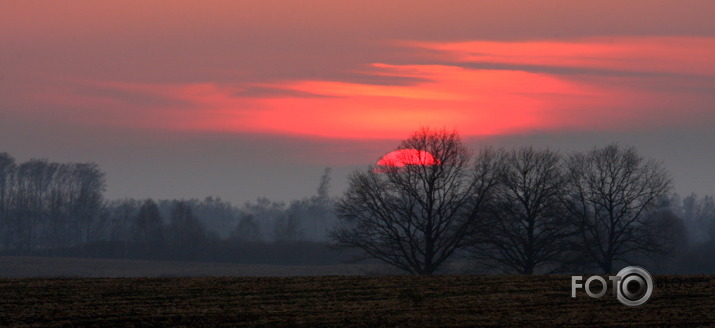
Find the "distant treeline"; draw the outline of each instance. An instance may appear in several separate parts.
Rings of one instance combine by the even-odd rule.
[[[715,273],[715,226],[715,202],[713,196],[699,196],[693,193],[685,197],[675,194],[667,200],[666,210],[683,222],[686,233],[680,237],[681,243],[665,260],[666,271],[676,273]]]
[[[34,159],[18,165],[7,153],[0,153],[0,243],[3,249],[26,250],[71,246],[88,242],[96,238],[95,234],[104,206],[103,193],[105,189],[104,173],[100,171],[97,165],[92,163],[79,163],[61,164],[42,160]]]
[[[219,198],[209,197],[202,200],[138,200],[134,199],[104,200],[105,174],[93,163],[56,163],[43,159],[34,159],[18,164],[8,153],[0,153],[0,252],[7,254],[69,256],[215,261],[231,261],[261,263],[337,263],[337,252],[331,251],[327,244],[327,234],[335,220],[332,208],[333,202],[328,195],[330,169],[326,169],[320,181],[316,195],[285,204],[261,198],[238,207]]]
[[[0,254],[177,260],[291,264],[330,264],[354,258],[355,253],[348,255],[332,250],[329,233],[336,223],[335,200],[329,196],[330,170],[326,169],[319,182],[315,195],[287,203],[261,198],[237,206],[216,197],[185,200],[168,200],[134,199],[108,200],[104,199],[105,175],[95,163],[55,163],[40,158],[18,163],[8,154],[0,152]],[[667,217],[677,244],[672,253],[657,260],[664,272],[715,272],[715,214],[715,202],[712,196],[689,195],[685,197],[675,194],[660,203],[660,208],[654,215]]]

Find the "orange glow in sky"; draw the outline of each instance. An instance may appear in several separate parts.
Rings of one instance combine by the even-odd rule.
[[[689,124],[696,121],[708,108],[697,108],[698,99],[710,96],[700,91],[703,87],[686,90],[671,87],[672,81],[684,76],[715,76],[714,38],[692,37],[613,37],[550,41],[483,41],[441,42],[394,41],[393,48],[414,52],[412,63],[366,63],[361,70],[346,68],[345,79],[286,78],[256,82],[126,82],[85,79],[71,81],[68,86],[50,87],[32,95],[48,104],[70,107],[79,114],[71,118],[86,123],[188,131],[206,131],[292,135],[356,139],[400,138],[423,126],[447,127],[469,136],[527,133],[536,131],[632,129],[658,124]],[[350,73],[372,77],[376,82],[350,81]],[[695,106],[683,107],[679,105],[695,102]]]
[[[675,110],[663,105],[691,101],[702,95],[659,88],[658,83],[668,83],[668,78],[678,74],[715,75],[715,61],[710,60],[715,39],[699,38],[630,38],[595,40],[506,42],[480,41],[449,43],[397,42],[402,47],[431,50],[419,64],[397,64],[375,63],[369,65],[369,74],[378,78],[401,78],[406,82],[375,84],[345,81],[300,79],[258,83],[140,84],[109,82],[84,83],[126,93],[165,99],[169,104],[133,106],[106,96],[84,96],[62,90],[42,95],[47,101],[79,107],[125,107],[122,117],[89,112],[81,119],[117,124],[181,130],[263,133],[359,139],[400,138],[421,126],[454,128],[466,135],[491,135],[551,130],[594,130],[629,129],[665,119],[674,124],[698,116],[698,110]],[[264,93],[246,95],[247,91],[258,89]],[[686,64],[683,57],[691,58]]]

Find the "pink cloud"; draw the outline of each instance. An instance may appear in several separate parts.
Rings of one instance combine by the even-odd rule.
[[[420,126],[431,125],[457,129],[467,135],[491,135],[549,130],[618,130],[668,125],[695,124],[708,117],[714,99],[709,93],[696,91],[713,84],[709,76],[715,75],[715,62],[708,60],[715,46],[714,38],[628,38],[551,41],[500,42],[488,41],[450,42],[410,42],[401,44],[431,51],[425,60],[441,64],[371,64],[370,75],[411,79],[411,83],[396,85],[374,84],[335,80],[296,79],[262,83],[172,83],[80,82],[78,86],[57,88],[41,96],[46,102],[74,108],[85,108],[74,119],[93,124],[125,125],[178,130],[264,133],[344,138],[394,138],[404,136]],[[479,68],[483,63],[508,65],[494,68]],[[581,71],[561,71],[576,68]]]

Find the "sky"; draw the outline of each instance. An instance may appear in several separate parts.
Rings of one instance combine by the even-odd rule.
[[[470,147],[535,145],[567,152],[586,150],[613,142],[637,147],[642,154],[662,161],[673,175],[675,190],[681,193],[715,194],[715,21],[715,1],[553,1],[373,1],[320,1],[236,0],[178,1],[3,0],[0,6],[0,149],[19,159],[42,158],[63,162],[97,162],[107,175],[107,198],[202,198],[211,194],[239,204],[260,197],[286,201],[314,194],[324,167],[333,167],[333,195],[340,195],[347,185],[347,174],[373,163],[422,126],[456,129]]]

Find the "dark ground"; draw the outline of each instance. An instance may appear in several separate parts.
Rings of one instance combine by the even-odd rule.
[[[326,276],[320,277],[274,277],[190,278],[0,279],[0,326],[52,327],[105,326],[140,327],[287,326],[324,327],[361,326],[465,327],[470,326],[497,327],[513,326],[536,327],[568,326],[575,327],[668,327],[715,326],[715,276],[656,276],[655,294],[647,303],[638,307],[627,307],[618,302],[610,292],[600,299],[591,299],[581,291],[576,299],[570,297],[570,276],[440,276],[424,277],[402,276]]]
[[[377,263],[364,264],[312,265],[281,265],[197,262],[159,261],[121,259],[106,259],[51,257],[17,256],[0,256],[0,278],[52,278],[56,277],[73,278],[106,278],[167,277],[257,276],[315,276],[338,275],[385,275],[394,274],[398,271]]]

